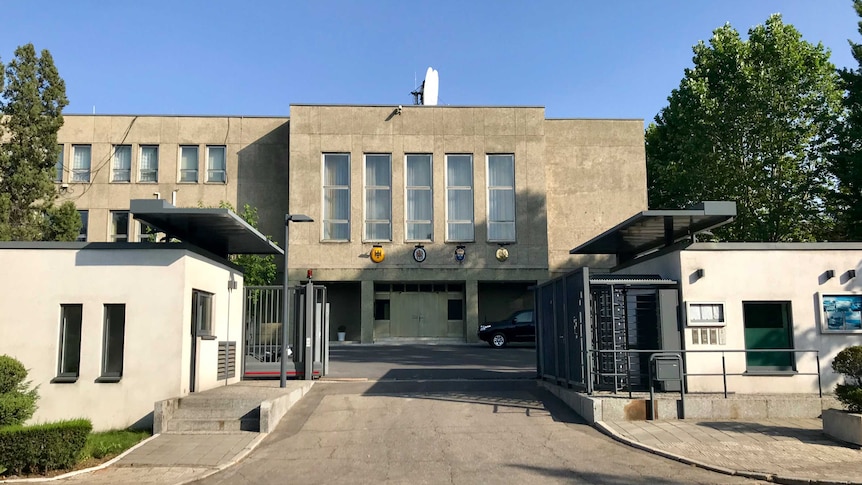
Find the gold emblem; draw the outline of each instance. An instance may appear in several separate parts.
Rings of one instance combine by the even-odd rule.
[[[385,252],[383,248],[378,245],[374,245],[370,253],[370,258],[373,262],[378,263],[382,262],[385,258]]]

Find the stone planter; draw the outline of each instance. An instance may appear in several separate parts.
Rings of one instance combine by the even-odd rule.
[[[862,446],[862,414],[857,414],[837,409],[825,409],[822,413],[823,429],[825,434],[836,439]]]

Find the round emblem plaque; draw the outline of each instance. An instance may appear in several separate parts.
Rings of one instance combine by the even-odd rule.
[[[418,246],[420,247],[415,247],[413,253],[413,258],[416,262],[420,263],[424,262],[427,256],[426,249],[425,251],[424,247]]]
[[[496,259],[501,262],[503,262],[507,260],[509,256],[508,250],[506,248],[502,247],[496,250]]]
[[[374,245],[370,253],[370,258],[373,262],[378,263],[382,262],[385,258],[385,252],[383,248],[378,245]]]

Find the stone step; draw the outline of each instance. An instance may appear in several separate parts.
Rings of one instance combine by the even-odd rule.
[[[261,399],[246,399],[202,398],[183,398],[179,400],[177,408],[196,409],[206,408],[209,409],[243,409],[248,410],[259,406],[262,401]]]
[[[259,419],[260,415],[260,409],[258,405],[250,409],[245,407],[241,408],[215,407],[194,407],[190,408],[186,407],[180,408],[174,413],[173,418],[178,419],[220,419],[224,420],[237,419]]]
[[[260,427],[259,418],[249,419],[179,419],[175,418],[168,421],[167,428],[167,433],[198,432],[229,432],[248,431],[259,432]]]

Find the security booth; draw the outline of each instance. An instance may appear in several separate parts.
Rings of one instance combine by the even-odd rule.
[[[678,244],[694,240],[697,234],[730,222],[737,213],[733,202],[705,202],[689,210],[643,211],[593,239],[571,250],[571,254],[614,254],[618,264],[611,272],[584,267],[539,285],[536,290],[538,370],[542,379],[590,393],[599,390],[615,391],[624,390],[647,391],[654,387],[666,391],[680,391],[684,383],[682,379],[663,379],[653,382],[651,375],[653,353],[678,351],[682,373],[685,367],[681,301],[681,274],[668,274],[663,267],[640,264],[627,270],[644,253],[670,251]],[[659,370],[667,370],[663,364]]]

